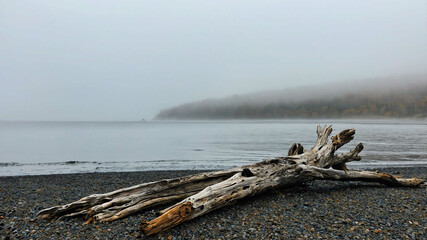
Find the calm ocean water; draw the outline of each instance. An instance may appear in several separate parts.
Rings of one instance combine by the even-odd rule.
[[[361,141],[366,146],[361,155],[363,160],[352,165],[356,167],[373,167],[395,165],[427,165],[427,121],[391,120],[297,120],[266,121],[220,121],[166,122],[0,122],[0,176],[117,171],[172,170],[195,169],[219,169],[257,162],[269,158],[286,155],[289,148],[293,142],[298,142],[310,149],[316,139],[316,124],[333,124],[333,135],[346,128],[356,128],[356,138],[340,151],[348,151]]]

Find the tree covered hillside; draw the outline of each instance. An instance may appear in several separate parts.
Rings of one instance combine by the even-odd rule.
[[[368,91],[343,92],[341,95],[327,97],[323,96],[319,97],[309,98],[297,101],[279,99],[266,101],[257,101],[257,95],[253,94],[249,96],[237,96],[221,99],[214,99],[185,104],[162,111],[155,117],[159,119],[270,119],[295,118],[346,118],[359,117],[363,118],[378,117],[427,117],[427,82],[417,84],[410,87],[398,87],[384,91],[375,91],[375,89]]]

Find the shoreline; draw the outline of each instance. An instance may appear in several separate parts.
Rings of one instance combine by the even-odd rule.
[[[14,238],[33,239],[131,239],[139,238],[148,239],[193,239],[231,239],[255,239],[336,238],[340,239],[357,238],[365,239],[394,238],[422,239],[427,237],[427,193],[425,188],[410,189],[406,188],[388,188],[375,183],[349,182],[317,181],[304,187],[274,190],[241,201],[229,207],[217,210],[183,224],[160,234],[146,238],[139,232],[140,220],[152,220],[160,208],[141,212],[126,218],[112,222],[84,225],[84,219],[73,219],[30,222],[41,209],[78,200],[79,198],[96,193],[103,193],[145,182],[177,177],[207,171],[185,170],[180,171],[103,172],[99,173],[80,173],[45,175],[0,177],[0,239]],[[378,170],[386,173],[427,179],[427,167],[385,167]]]
[[[0,165],[0,179],[4,177],[13,177],[34,176],[57,175],[80,174],[107,173],[128,173],[143,172],[186,171],[190,171],[203,172],[221,170],[236,167],[238,166],[229,166],[226,168],[222,167],[218,168],[205,168],[181,169],[182,168],[175,169],[168,169],[162,168],[158,169],[154,168],[150,168],[146,170],[132,170],[126,169],[122,171],[110,170],[99,170],[95,168],[84,171],[78,169],[73,171],[69,169],[51,169],[52,172],[48,173],[46,172],[38,173],[37,168],[31,170],[21,174],[14,171],[2,172],[1,168],[8,168],[15,167],[20,169],[24,166],[19,164],[10,166],[6,164]],[[351,169],[370,170],[374,169],[393,168],[419,168],[417,167],[427,168],[427,160],[413,161],[368,161],[370,160],[363,162],[350,162],[346,165]],[[86,164],[91,162],[82,162],[75,161],[71,162],[58,163],[59,166],[64,166],[68,167],[77,166],[80,164]],[[43,164],[36,164],[36,166],[43,166]],[[28,166],[35,166],[33,165],[28,163]],[[52,165],[49,162],[48,165]]]

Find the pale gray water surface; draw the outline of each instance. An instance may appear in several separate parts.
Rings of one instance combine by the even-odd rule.
[[[0,176],[48,174],[85,172],[164,170],[205,169],[218,169],[253,163],[268,158],[286,155],[292,142],[299,142],[309,149],[316,140],[316,124],[333,124],[333,135],[346,128],[356,128],[356,138],[341,150],[348,151],[361,141],[366,146],[361,155],[363,160],[352,165],[363,168],[395,165],[404,166],[427,165],[427,122],[410,120],[281,120],[239,121],[230,121],[153,122],[0,122]]]

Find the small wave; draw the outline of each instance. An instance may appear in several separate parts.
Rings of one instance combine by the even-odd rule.
[[[14,162],[7,162],[5,163],[0,163],[0,167],[17,166],[22,165],[20,163]]]
[[[70,165],[89,164],[101,164],[101,162],[91,161],[67,161],[65,162],[54,162],[36,163],[22,163],[14,162],[0,163],[0,167],[22,166],[41,166],[48,165],[46,166],[53,165]]]
[[[37,163],[37,165],[73,165],[90,164],[100,164],[99,162],[93,161],[68,161],[64,162],[59,162],[43,163]]]

